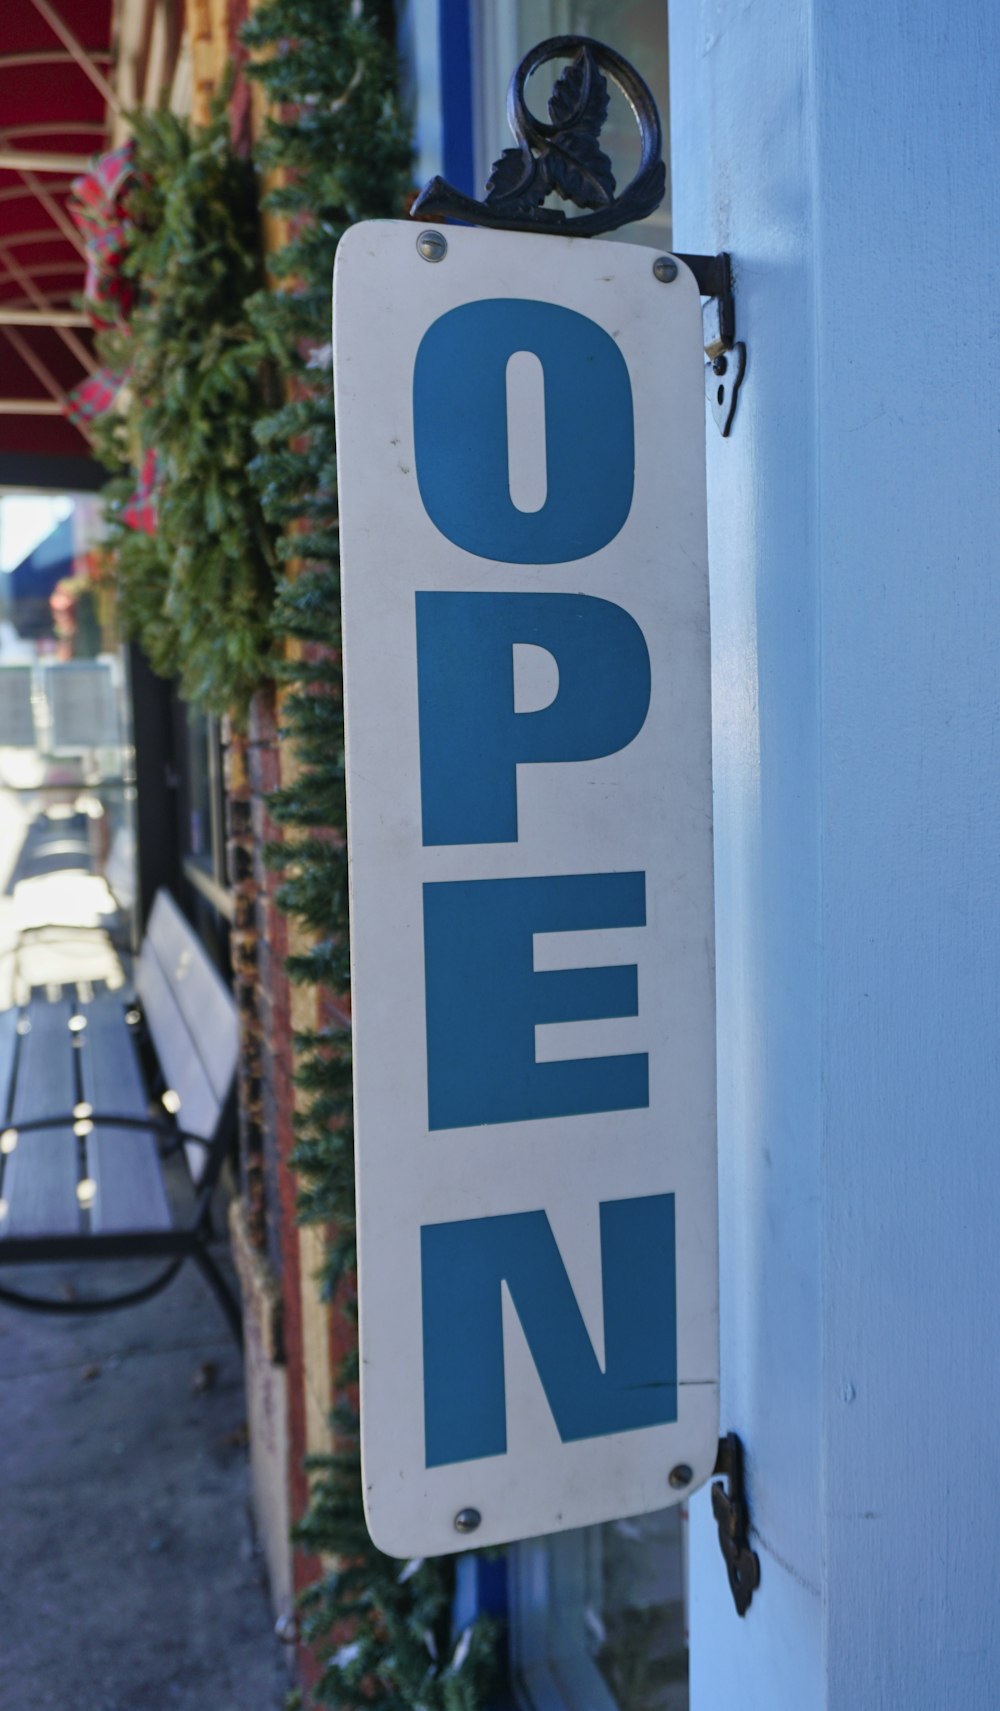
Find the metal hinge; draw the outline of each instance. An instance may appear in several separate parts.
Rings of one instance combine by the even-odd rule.
[[[730,1433],[720,1440],[714,1472],[728,1481],[728,1494],[722,1481],[713,1483],[711,1495],[713,1514],[718,1525],[720,1546],[726,1563],[729,1582],[738,1616],[745,1616],[760,1581],[760,1566],[758,1557],[749,1544],[749,1516],[744,1487],[743,1450],[738,1434]]]
[[[735,339],[735,302],[733,293],[731,259],[727,251],[714,256],[691,255],[675,252],[694,274],[701,295],[707,299],[703,309],[703,334],[706,359],[705,382],[706,394],[721,434],[726,438],[730,433],[739,391],[746,370],[746,346]]]

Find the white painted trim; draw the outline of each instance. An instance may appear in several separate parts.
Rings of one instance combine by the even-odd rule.
[[[0,169],[16,171],[27,169],[35,171],[79,174],[87,171],[92,163],[92,155],[66,153],[53,151],[0,149]]]
[[[0,416],[58,416],[63,413],[61,403],[52,399],[0,399]]]
[[[13,309],[0,305],[0,326],[48,327],[63,328],[86,328],[90,326],[89,318],[84,314],[74,311],[54,309]]]

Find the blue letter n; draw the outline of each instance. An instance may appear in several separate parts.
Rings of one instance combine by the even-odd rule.
[[[545,1212],[536,1211],[423,1226],[421,1236],[426,1465],[431,1467],[505,1453],[507,1445],[501,1284],[506,1282],[560,1436],[566,1442],[669,1423],[677,1419],[676,1305],[674,1195],[660,1194],[600,1204],[605,1366],[601,1371]]]

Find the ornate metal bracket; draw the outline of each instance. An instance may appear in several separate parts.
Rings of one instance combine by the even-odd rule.
[[[662,157],[662,128],[655,98],[635,68],[611,47],[586,36],[564,35],[547,39],[526,54],[514,71],[508,90],[507,114],[517,146],[505,149],[494,163],[482,202],[464,194],[438,176],[429,181],[413,205],[410,217],[424,221],[450,219],[497,229],[587,238],[653,214],[665,195],[665,167]],[[706,394],[723,437],[729,433],[745,366],[745,346],[735,343],[735,315],[729,257],[676,254],[694,274],[701,296],[711,299],[705,310]],[[607,116],[609,98],[606,71],[631,105],[640,131],[641,157],[637,173],[619,195],[610,161],[600,146],[600,135]],[[556,58],[570,61],[555,83],[548,105],[549,123],[536,119],[525,102],[525,84],[534,70]],[[551,192],[586,211],[570,218],[562,209],[542,206]]]
[[[718,1526],[720,1545],[726,1564],[730,1586],[738,1615],[744,1617],[760,1582],[759,1557],[749,1546],[749,1516],[744,1487],[742,1443],[737,1434],[731,1433],[720,1440],[714,1472],[728,1478],[729,1492],[721,1481],[712,1484],[712,1510]]]
[[[513,73],[508,91],[507,115],[518,146],[504,150],[492,168],[483,202],[466,196],[437,176],[426,186],[412,208],[413,218],[453,218],[500,229],[592,236],[654,213],[665,193],[665,167],[662,158],[662,131],[656,102],[640,74],[617,51],[588,37],[566,35],[547,39],[526,54]],[[611,162],[598,143],[609,107],[604,68],[630,103],[639,126],[642,150],[638,173],[618,197]],[[557,80],[548,104],[550,123],[539,122],[525,105],[525,82],[538,67],[558,57],[571,61]],[[588,211],[570,219],[562,210],[541,206],[550,191]]]

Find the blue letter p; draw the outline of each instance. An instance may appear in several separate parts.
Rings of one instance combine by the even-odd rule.
[[[420,592],[416,594],[423,843],[429,845],[517,842],[516,765],[523,762],[586,761],[609,755],[630,744],[644,723],[650,698],[650,661],[643,633],[632,617],[619,605],[590,595]],[[560,682],[555,699],[545,708],[528,714],[515,712],[513,650],[516,643],[534,644],[555,656]]]

